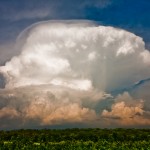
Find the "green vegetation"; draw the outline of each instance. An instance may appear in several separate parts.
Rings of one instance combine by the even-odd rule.
[[[32,149],[39,150],[47,150],[45,149],[54,150],[150,150],[150,129],[80,129],[74,128],[76,129],[54,130],[50,130],[46,129],[40,130],[22,130],[4,131],[0,131],[0,150],[34,150]]]

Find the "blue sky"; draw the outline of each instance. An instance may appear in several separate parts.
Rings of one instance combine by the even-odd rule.
[[[91,3],[91,0],[78,0],[74,1],[66,0],[13,0],[1,0],[0,3],[0,43],[5,43],[9,41],[14,41],[18,34],[25,28],[33,23],[40,21],[46,20],[57,19],[88,19],[98,21],[102,24],[107,25],[118,27],[133,32],[137,35],[143,37],[147,47],[150,47],[150,40],[149,36],[150,28],[150,0],[138,0],[140,1],[134,0],[93,0]]]

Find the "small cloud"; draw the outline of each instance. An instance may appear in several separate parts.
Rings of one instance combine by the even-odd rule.
[[[96,52],[91,52],[90,54],[89,52],[88,59],[92,61],[93,60],[96,58]]]
[[[108,119],[110,123],[115,119],[113,118],[117,118],[120,119],[116,122],[114,123],[119,124],[124,126],[139,125],[150,125],[150,120],[146,117],[144,113],[145,113],[144,108],[144,104],[142,100],[135,100],[127,93],[123,93],[125,94],[120,95],[116,98],[116,102],[112,105],[111,111],[105,110],[104,109],[101,115],[103,115],[101,116]]]
[[[44,18],[50,16],[52,12],[50,12],[52,11],[47,9],[41,10],[36,9],[38,10],[26,11],[20,13],[16,13],[14,17],[12,18],[8,18],[11,19],[14,21],[22,20],[27,19],[37,19],[38,18],[39,19]]]

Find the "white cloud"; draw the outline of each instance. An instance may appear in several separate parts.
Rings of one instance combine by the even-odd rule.
[[[47,84],[52,84],[59,78],[59,83],[68,83],[68,86],[73,85],[75,80],[81,81],[81,85],[83,81],[88,81],[91,83],[91,87],[97,88],[101,90],[113,90],[116,88],[120,88],[122,85],[127,86],[132,84],[137,81],[150,76],[150,70],[146,70],[150,65],[150,64],[144,62],[148,62],[150,56],[149,51],[145,49],[144,44],[141,38],[131,33],[127,32],[123,30],[119,30],[112,27],[96,26],[84,22],[80,23],[76,22],[71,23],[55,22],[47,22],[38,24],[29,28],[24,32],[22,36],[24,40],[22,47],[22,51],[20,55],[14,57],[2,67],[0,69],[5,75],[8,81],[6,85],[8,87],[15,87],[28,85]],[[139,72],[144,69],[146,71]]]
[[[92,61],[93,60],[96,58],[96,52],[91,52],[90,54],[89,52],[88,59]]]
[[[126,125],[148,125],[149,110],[145,110],[144,103],[148,105],[148,100],[144,98],[136,98],[132,97],[127,93],[115,97],[107,91],[114,91],[132,85],[136,82],[150,77],[149,63],[150,57],[150,52],[145,49],[145,44],[141,38],[129,32],[111,27],[100,26],[88,21],[49,21],[33,25],[25,30],[19,37],[18,43],[17,47],[21,47],[21,53],[14,57],[3,66],[0,67],[1,74],[5,77],[6,83],[6,88],[0,91],[0,113],[8,118],[9,114],[5,110],[9,108],[8,112],[12,112],[14,118],[19,120],[26,126],[32,120],[39,125],[48,125],[68,123],[76,123],[80,122],[89,124],[91,120],[98,125],[111,123],[112,118],[120,118],[116,121],[112,121],[115,125],[119,126],[119,124]],[[144,123],[140,124],[140,119],[142,119]],[[145,101],[140,101],[139,99],[143,99]]]
[[[149,60],[150,56],[150,52],[148,51],[143,51],[142,53],[141,51],[141,56],[144,60],[145,63],[150,64],[150,58]]]

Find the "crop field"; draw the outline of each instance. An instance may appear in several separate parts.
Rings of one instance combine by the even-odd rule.
[[[82,129],[74,128],[76,129],[52,130],[47,129],[39,130],[20,130],[4,131],[0,131],[0,150],[48,150],[101,150],[150,150],[150,129],[97,129]]]

